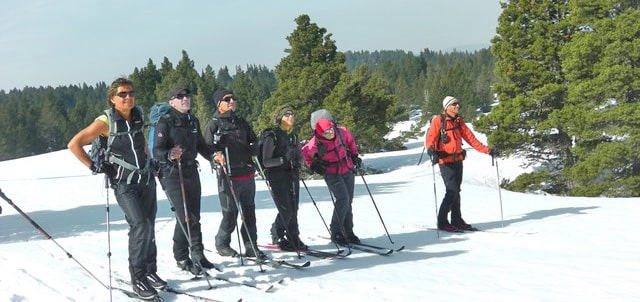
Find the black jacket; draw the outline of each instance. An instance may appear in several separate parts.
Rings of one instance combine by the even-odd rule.
[[[227,158],[231,169],[230,176],[244,176],[256,173],[252,161],[252,156],[257,155],[257,137],[252,127],[246,120],[241,117],[236,115],[232,111],[228,111],[223,114],[216,112],[211,120],[207,124],[203,134],[206,144],[217,150],[224,152],[228,150],[229,158]]]
[[[180,161],[183,167],[187,167],[196,166],[196,158],[198,153],[209,160],[215,152],[214,148],[206,144],[201,133],[200,126],[198,119],[190,113],[183,114],[175,110],[171,110],[169,113],[161,117],[155,127],[153,149],[154,157],[160,164],[163,169],[172,168],[177,165],[177,161],[170,161],[168,157],[170,149],[177,145],[182,147],[183,153]]]
[[[270,171],[277,171],[281,170],[289,172],[294,169],[299,169],[302,162],[302,155],[298,143],[298,135],[294,132],[288,133],[277,126],[264,132],[265,137],[263,138],[262,151],[262,160],[265,170]],[[291,159],[285,157],[293,155]]]

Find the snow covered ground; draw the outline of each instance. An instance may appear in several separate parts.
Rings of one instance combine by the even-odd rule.
[[[292,253],[269,252],[273,257],[298,262],[311,259],[311,267],[304,269],[268,268],[263,272],[254,264],[240,265],[240,260],[220,257],[212,252],[206,253],[210,260],[225,267],[220,276],[264,286],[283,279],[271,293],[211,279],[214,289],[208,289],[207,280],[190,280],[190,276],[176,268],[171,249],[174,220],[164,193],[158,190],[158,217],[156,223],[159,273],[172,286],[194,294],[221,301],[463,301],[640,301],[640,198],[577,198],[515,193],[497,189],[497,171],[501,178],[513,178],[523,171],[518,159],[500,159],[498,171],[487,155],[469,151],[465,164],[462,203],[463,216],[466,221],[486,231],[460,234],[439,233],[434,230],[436,210],[445,191],[436,166],[433,170],[426,159],[417,167],[422,147],[422,138],[407,142],[408,150],[363,155],[364,163],[386,173],[364,177],[394,243],[389,240],[362,178],[357,177],[354,207],[355,232],[365,242],[392,247],[406,246],[403,251],[383,256],[354,251],[347,259],[326,260],[310,257],[299,259]],[[109,250],[105,209],[108,201],[110,212],[110,244],[112,276],[127,279],[127,224],[111,192],[107,195],[100,176],[92,176],[68,150],[0,163],[0,189],[52,237],[49,241],[2,199],[0,220],[0,301],[110,301],[110,292],[103,284],[109,284]],[[329,235],[317,211],[329,222],[333,205],[323,180],[306,181],[309,191],[302,186],[299,217],[302,240],[313,248],[331,251],[336,248],[322,237]],[[212,248],[220,217],[215,177],[204,163],[201,170],[204,247]],[[269,243],[269,227],[277,214],[265,183],[258,180],[256,199],[259,243]],[[161,293],[166,301],[194,301],[192,297]],[[112,301],[134,301],[118,291],[113,291]],[[114,286],[130,288],[113,280]],[[93,274],[94,279],[74,259]],[[232,246],[237,247],[234,234]]]

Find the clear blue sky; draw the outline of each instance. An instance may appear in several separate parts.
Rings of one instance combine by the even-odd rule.
[[[295,29],[294,19],[301,14],[308,14],[312,21],[332,34],[340,51],[379,50],[404,50],[418,53],[426,48],[433,50],[471,50],[488,47],[493,36],[501,10],[498,0],[396,0],[236,0],[232,1],[196,0],[169,1],[163,0],[55,0],[1,0],[0,5],[0,89],[6,90],[28,86],[54,86],[86,83],[90,85],[103,81],[108,83],[118,76],[130,74],[135,67],[144,67],[150,58],[159,66],[165,56],[175,65],[185,49],[199,71],[209,64],[216,70],[226,65],[233,72],[237,65],[245,69],[247,64],[265,65],[272,69],[285,54],[283,50],[289,46],[285,38]]]

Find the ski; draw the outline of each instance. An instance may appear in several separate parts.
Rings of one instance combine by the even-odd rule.
[[[222,302],[221,301],[210,298],[189,293],[183,290],[177,289],[168,285],[163,288],[157,290],[178,295],[183,295],[188,296],[192,298],[197,301]],[[120,278],[115,278],[116,281],[131,286],[131,282]],[[130,293],[136,296],[133,298],[137,298],[147,301],[165,301],[163,300],[145,300],[138,296],[133,292]],[[126,290],[118,289],[124,292]],[[237,301],[243,301],[241,299]],[[125,294],[130,295],[125,292]],[[160,296],[155,296],[158,297]]]
[[[163,291],[174,294],[179,295],[183,295],[188,296],[192,298],[197,301],[219,302],[221,302],[222,301],[197,295],[181,290],[168,286],[161,290]],[[239,299],[238,302],[242,302],[242,299]]]
[[[343,259],[350,255],[352,251],[348,251],[344,255],[345,250],[340,250],[336,253],[318,250],[313,249],[309,249],[305,250],[301,250],[298,252],[302,255],[306,255],[322,259]],[[283,250],[276,245],[261,245],[261,247],[267,250],[275,251],[288,252],[293,253],[297,251],[287,251]]]
[[[351,249],[355,249],[361,251],[380,255],[385,256],[392,254],[394,251],[393,249],[382,248],[382,249],[378,248],[374,248],[369,246],[357,244],[348,244],[347,246],[351,248]]]
[[[127,290],[122,288],[116,287],[111,287],[111,289],[117,290],[123,293],[129,297],[132,298],[138,299],[142,301],[143,301],[164,302],[164,299],[158,295],[155,296],[149,299],[144,299],[139,296],[139,295],[132,291]]]
[[[246,257],[244,258],[255,263],[264,264],[274,268],[285,267],[300,269],[305,268],[310,266],[311,262],[307,261],[301,264],[292,263],[284,260],[278,260],[270,258],[264,259],[259,259],[251,257]]]
[[[471,227],[473,228],[465,230],[458,229],[451,231],[449,231],[439,230],[446,233],[460,233],[458,234],[467,233],[481,232],[484,233],[504,234],[519,235],[531,235],[536,233],[534,232],[516,232],[502,231],[490,229],[490,230],[479,229],[475,227]],[[429,230],[433,230],[435,231],[439,229],[434,228],[426,228]]]
[[[259,290],[266,292],[271,292],[274,288],[275,284],[279,284],[283,282],[284,280],[285,279],[281,279],[275,282],[270,283],[265,286],[261,286],[256,283],[243,282],[239,281],[232,280],[228,278],[219,276],[218,276],[213,277],[217,280],[226,282],[232,284],[244,286]]]
[[[396,250],[378,246],[366,244],[361,244],[350,243],[346,245],[342,245],[340,246],[345,246],[350,248],[353,249],[361,251],[380,255],[384,256],[392,254]],[[404,249],[404,245],[398,249],[397,250],[400,251]],[[330,240],[332,239],[326,237],[320,236],[322,238]]]
[[[384,250],[387,249],[391,249],[395,252],[399,252],[403,250],[404,250],[405,246],[404,245],[398,248],[392,249],[394,248],[380,247],[382,246],[373,245],[366,243],[360,242],[362,243],[360,243],[356,245],[360,245],[373,248]]]
[[[435,228],[427,228],[428,230],[439,231],[445,233],[453,233],[451,234],[460,233],[465,233],[465,231],[459,229],[455,229],[450,231],[443,230]]]
[[[309,249],[309,250],[303,252],[305,253],[303,254],[322,259],[344,259],[351,255],[351,251],[350,250],[343,254],[344,250],[341,250],[337,253],[333,253],[324,251],[316,250]]]

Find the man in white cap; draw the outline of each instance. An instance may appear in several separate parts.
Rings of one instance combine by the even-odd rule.
[[[458,114],[461,105],[457,99],[451,96],[446,96],[443,100],[443,112],[432,119],[425,141],[425,146],[433,164],[439,164],[440,172],[446,188],[446,192],[441,204],[438,214],[438,228],[448,232],[453,232],[457,230],[470,230],[474,229],[471,225],[466,223],[462,217],[460,195],[463,171],[462,161],[466,158],[466,152],[462,147],[462,139],[479,152],[498,157],[498,152],[494,149],[490,149],[485,145],[478,141],[472,132],[466,125],[464,121]],[[451,211],[451,222],[447,219]]]

